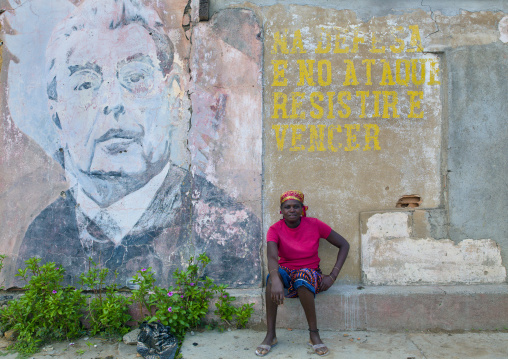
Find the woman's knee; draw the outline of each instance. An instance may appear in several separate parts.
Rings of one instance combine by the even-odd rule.
[[[303,285],[299,287],[298,286],[297,291],[299,295],[312,294],[312,296],[314,296],[314,292],[310,290],[310,289]]]
[[[297,291],[300,293],[300,290],[304,290],[313,294],[314,295],[315,295],[315,291],[314,287],[307,282],[303,281],[298,282],[300,283],[295,283],[294,286],[295,286]]]

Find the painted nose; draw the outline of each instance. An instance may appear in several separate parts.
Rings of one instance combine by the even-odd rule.
[[[121,115],[125,114],[125,108],[122,104],[118,104],[118,105],[112,107],[108,106],[105,106],[103,112],[106,116],[112,113],[115,120],[118,121]]]
[[[104,103],[103,113],[106,117],[112,114],[114,119],[118,122],[121,115],[125,114],[125,107],[123,103],[122,92],[122,87],[116,79],[111,79],[108,84],[104,87],[103,98]]]

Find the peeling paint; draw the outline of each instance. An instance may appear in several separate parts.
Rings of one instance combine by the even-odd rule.
[[[501,283],[506,280],[506,270],[502,264],[500,249],[498,245],[490,239],[465,239],[457,243],[447,239],[436,240],[432,238],[416,238],[412,235],[411,214],[399,212],[375,213],[367,219],[366,232],[362,233],[362,269],[365,283],[373,285],[403,285],[426,284],[470,284]]]

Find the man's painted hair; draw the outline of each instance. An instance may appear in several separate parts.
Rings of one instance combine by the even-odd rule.
[[[174,46],[169,36],[165,33],[162,20],[154,10],[141,5],[139,1],[133,0],[88,0],[81,5],[68,17],[56,26],[52,33],[46,50],[47,92],[48,98],[54,101],[58,100],[57,85],[58,77],[56,69],[67,63],[74,49],[73,45],[70,39],[73,32],[84,31],[91,29],[103,31],[114,30],[135,23],[145,28],[155,43],[157,50],[157,57],[160,62],[160,69],[165,77],[172,69],[174,58]],[[56,125],[60,128],[58,118],[53,118]],[[69,46],[64,44],[69,41]],[[64,47],[66,51],[62,51]]]

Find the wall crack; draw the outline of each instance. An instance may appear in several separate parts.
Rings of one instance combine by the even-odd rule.
[[[427,35],[425,38],[429,37],[434,34],[440,32],[440,29],[438,24],[435,18],[435,16],[434,11],[433,11],[431,6],[429,5],[423,4],[423,0],[421,2],[421,6],[428,6],[430,13],[431,18],[434,22],[436,29],[437,30]]]
[[[425,354],[421,348],[413,341],[410,335],[411,334],[406,334],[406,339],[414,345],[415,347],[420,353],[424,359],[428,359],[427,358]]]

